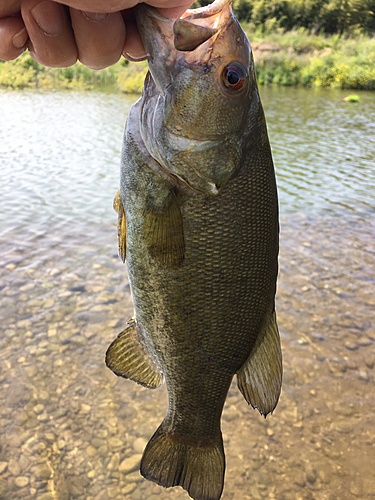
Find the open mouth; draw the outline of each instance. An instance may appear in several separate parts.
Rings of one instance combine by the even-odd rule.
[[[212,16],[219,14],[226,8],[232,4],[232,0],[215,0],[212,4],[194,9],[188,9],[181,17],[181,19],[186,19],[188,16],[190,19],[203,18],[201,19]]]
[[[188,9],[180,18],[176,20],[165,18],[155,9],[144,4],[137,5],[137,12],[142,14],[136,18],[141,34],[148,31],[147,25],[143,23],[142,15],[152,19],[151,23],[154,27],[153,31],[153,35],[158,34],[169,44],[179,51],[193,51],[216,34],[228,22],[232,15],[231,6],[232,0],[217,0],[207,6],[194,9]]]
[[[200,45],[216,34],[231,15],[230,5],[232,0],[216,0],[215,2],[205,7],[201,7],[196,9],[189,9],[175,22],[173,27],[174,35],[174,44],[176,49],[180,51],[193,51]]]

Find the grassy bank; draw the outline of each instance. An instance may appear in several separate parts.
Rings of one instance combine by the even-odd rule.
[[[0,87],[11,88],[38,88],[46,90],[55,89],[91,89],[103,86],[112,85],[117,85],[118,75],[125,67],[124,60],[109,68],[99,71],[91,70],[80,63],[76,63],[73,67],[54,69],[45,67],[39,64],[26,52],[16,60],[12,61],[0,61]]]
[[[266,34],[260,31],[249,33],[254,53],[257,69],[258,80],[260,84],[298,85],[335,88],[375,90],[375,38],[360,34],[355,37],[347,37],[336,34],[330,36],[312,35],[304,28],[284,33],[279,29]]]
[[[330,36],[312,35],[304,28],[284,33],[280,28],[273,29],[261,27],[256,30],[245,24],[244,28],[252,42],[259,84],[266,84],[317,86],[338,88],[375,90],[375,38],[360,34],[351,37],[336,34]],[[91,89],[106,86],[113,86],[126,93],[140,93],[147,68],[147,63],[130,63],[122,59],[116,65],[101,71],[91,70],[79,63],[70,68],[56,69],[45,68],[38,64],[27,53],[14,61],[0,62],[0,86],[10,88],[68,89],[72,88]]]

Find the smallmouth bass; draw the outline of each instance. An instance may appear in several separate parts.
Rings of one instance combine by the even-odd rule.
[[[229,0],[217,0],[207,7],[187,11],[178,21],[164,18],[154,9],[143,4],[136,7],[137,22],[148,57],[149,69],[142,96],[132,108],[128,117],[123,144],[120,192],[115,196],[114,206],[118,214],[119,255],[127,264],[136,315],[107,350],[106,363],[115,373],[150,388],[157,388],[166,380],[169,402],[166,417],[146,446],[141,463],[141,472],[144,477],[165,487],[181,485],[194,500],[218,500],[223,492],[225,461],[220,422],[223,407],[233,376],[237,373],[237,384],[247,402],[265,416],[275,408],[281,391],[282,368],[280,341],[276,320],[275,299],[278,264],[278,206],[275,176],[265,120],[258,92],[250,43],[234,16]]]

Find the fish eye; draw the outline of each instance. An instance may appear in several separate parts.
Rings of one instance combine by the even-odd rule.
[[[244,69],[238,64],[232,63],[224,68],[222,75],[222,80],[224,85],[228,90],[238,92],[243,88],[245,84],[246,74]]]

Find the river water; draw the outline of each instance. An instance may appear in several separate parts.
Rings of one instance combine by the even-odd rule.
[[[166,490],[141,478],[137,469],[143,448],[163,418],[168,404],[165,387],[153,392],[114,376],[104,365],[105,350],[133,313],[125,267],[117,257],[116,217],[111,202],[119,184],[119,161],[124,121],[134,99],[112,93],[1,91],[0,98],[0,499],[5,500],[99,500],[188,499],[188,494],[179,488]],[[281,213],[281,250],[277,305],[284,360],[283,392],[275,412],[265,420],[245,403],[234,382],[230,390],[222,419],[227,466],[223,500],[338,500],[375,498],[375,166],[375,93],[361,93],[362,103],[344,103],[346,91],[276,88],[261,88],[277,172]]]

